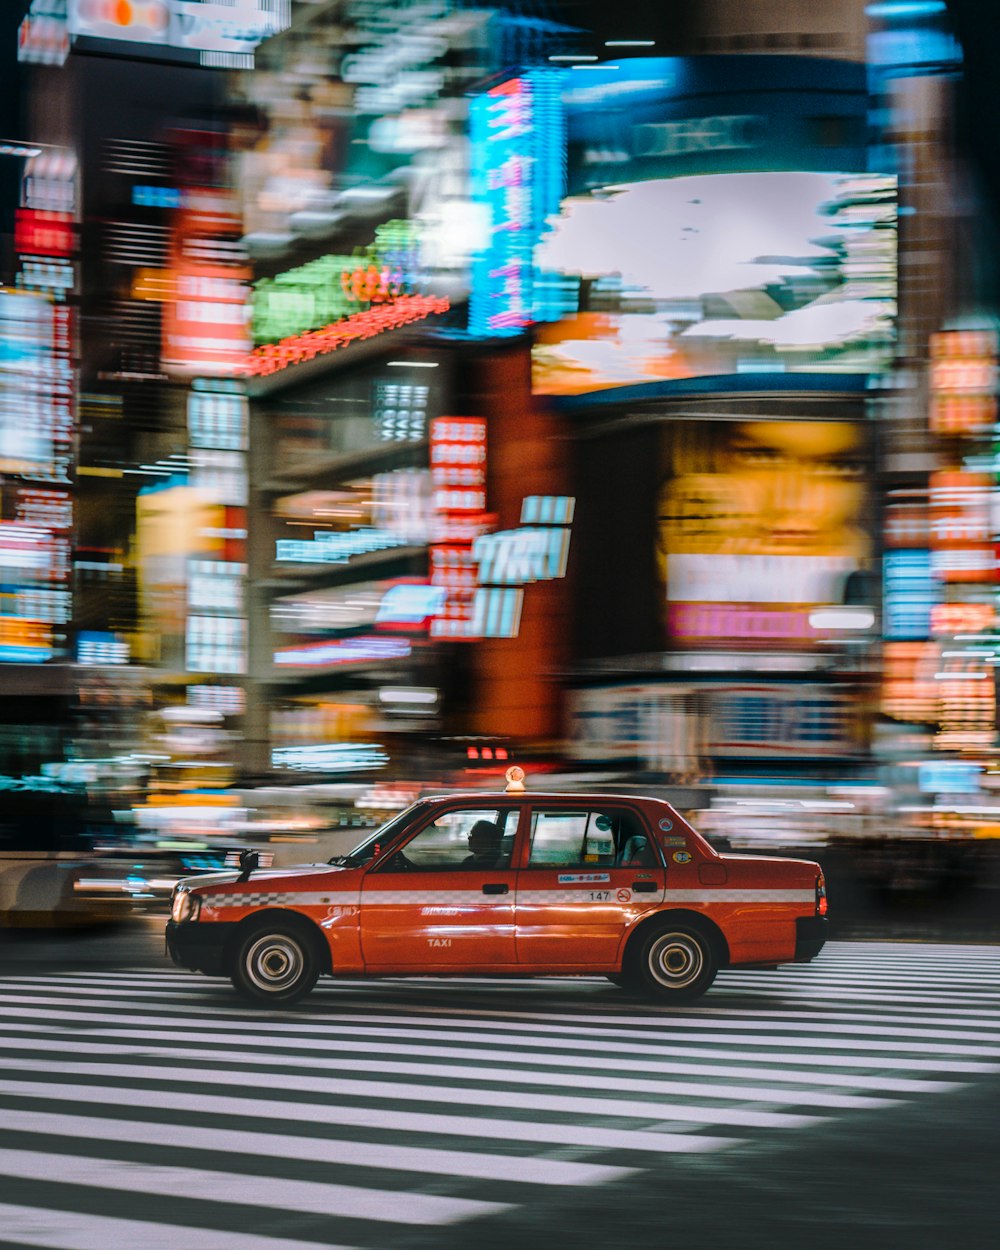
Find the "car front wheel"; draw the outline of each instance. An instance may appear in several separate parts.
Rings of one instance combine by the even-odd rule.
[[[713,983],[718,969],[718,963],[709,937],[694,926],[676,924],[655,929],[645,937],[638,949],[633,967],[635,972],[634,988],[661,999],[677,1003],[687,1003],[700,998]]]
[[[319,962],[311,944],[305,936],[289,927],[277,924],[253,930],[243,939],[238,948],[231,976],[234,987],[241,996],[257,1003],[278,1003],[285,1005],[298,1001],[312,989],[319,975]]]

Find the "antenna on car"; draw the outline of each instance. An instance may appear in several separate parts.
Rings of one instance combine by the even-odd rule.
[[[521,767],[514,765],[506,770],[505,776],[507,783],[505,788],[506,792],[520,793],[525,791],[524,779],[525,775],[524,771]]]

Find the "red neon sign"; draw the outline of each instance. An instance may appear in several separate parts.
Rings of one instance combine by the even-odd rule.
[[[276,344],[266,344],[255,349],[240,365],[238,372],[247,376],[268,376],[290,366],[339,350],[353,342],[369,339],[384,331],[396,328],[448,310],[451,302],[446,298],[427,296],[403,296],[389,303],[381,304],[320,328],[284,339]]]
[[[74,226],[72,214],[67,213],[30,209],[18,209],[16,213],[15,232],[15,249],[18,254],[70,257],[74,250]]]
[[[484,418],[447,416],[433,419],[430,431],[430,453],[435,519],[435,541],[430,550],[431,566],[431,584],[444,590],[446,600],[431,625],[431,636],[468,640],[472,638],[473,605],[476,582],[472,545],[475,537],[489,529],[494,518],[485,517],[486,490],[487,424]]]

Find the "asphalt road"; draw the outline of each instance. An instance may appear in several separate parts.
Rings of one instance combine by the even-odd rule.
[[[668,1010],[633,999],[603,980],[326,982],[294,1012],[259,1012],[240,1004],[228,985],[166,967],[151,926],[145,955],[133,944],[133,967],[95,964],[79,942],[63,968],[41,958],[48,943],[14,943],[0,995],[0,1246],[107,1250],[299,1250],[346,1246],[401,1250],[558,1250],[562,1247],[757,1248],[983,1250],[996,1244],[995,1181],[1000,1154],[1000,947],[890,943],[832,943],[814,964],[765,973],[725,973],[698,1007]]]

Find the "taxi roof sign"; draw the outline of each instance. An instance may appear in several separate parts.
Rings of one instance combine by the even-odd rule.
[[[507,769],[505,775],[507,783],[505,790],[507,792],[524,792],[525,788],[524,781],[525,775],[524,771],[520,766],[514,765]]]

